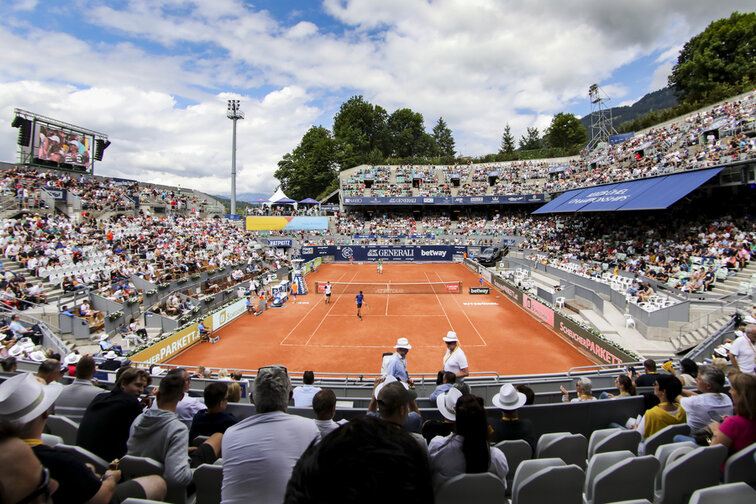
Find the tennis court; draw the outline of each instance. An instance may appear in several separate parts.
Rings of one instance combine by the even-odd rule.
[[[284,308],[269,308],[262,316],[244,315],[218,331],[221,339],[219,344],[199,343],[172,359],[169,363],[232,369],[256,369],[267,364],[284,364],[291,370],[358,374],[379,372],[383,352],[392,352],[397,337],[407,337],[413,347],[407,356],[409,373],[436,373],[441,367],[445,349],[442,337],[450,330],[456,331],[469,362],[471,371],[492,371],[504,374],[563,372],[574,366],[591,365],[591,361],[554,332],[492,288],[490,295],[469,295],[468,289],[479,285],[479,277],[461,264],[406,264],[384,263],[384,274],[378,275],[375,264],[326,264],[306,278],[310,294],[290,299]],[[316,293],[315,282],[328,282],[334,285],[330,304],[324,304],[324,295]],[[355,292],[361,287],[365,295],[361,321],[356,315]],[[461,292],[451,293],[445,286],[461,281]]]

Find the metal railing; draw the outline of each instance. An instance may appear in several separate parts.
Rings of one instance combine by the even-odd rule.
[[[682,339],[684,335],[689,333],[700,327],[705,331],[704,339],[708,338],[711,334],[711,325],[714,321],[722,318],[727,315],[735,313],[740,305],[751,306],[750,295],[744,295],[722,306],[717,309],[688,322],[679,328],[677,336],[672,336],[670,340],[678,351],[682,348]]]

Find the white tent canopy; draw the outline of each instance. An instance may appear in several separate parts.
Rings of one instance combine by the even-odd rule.
[[[269,198],[268,197],[268,202],[273,203],[282,199],[292,199],[287,196],[284,193],[280,186],[276,189],[276,190],[274,194]]]

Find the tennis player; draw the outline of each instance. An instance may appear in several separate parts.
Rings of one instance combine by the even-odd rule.
[[[362,291],[360,291],[355,297],[357,308],[357,315],[362,321],[361,310],[363,303],[364,296]]]
[[[382,274],[383,272],[383,265],[382,258],[380,258],[378,259],[377,270],[378,274]]]
[[[330,304],[330,299],[332,291],[332,287],[329,281],[327,283],[324,290],[325,294],[325,298],[324,300],[325,304]]]

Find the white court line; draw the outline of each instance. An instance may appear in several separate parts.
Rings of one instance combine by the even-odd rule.
[[[487,346],[487,343],[469,317],[467,313],[464,309],[459,303],[460,302],[456,299],[455,298],[455,302],[459,306],[470,324],[483,342],[483,346]],[[443,281],[438,273],[439,272],[435,272],[439,279],[439,281]],[[431,280],[428,277],[429,281]],[[465,345],[468,346],[470,345]]]
[[[332,309],[333,309],[333,305],[326,313],[323,317],[321,321],[312,333],[308,339],[304,346],[307,346],[318,330],[322,325]],[[355,277],[357,276],[358,272],[355,272],[353,276],[348,283],[352,283]],[[343,293],[338,295],[339,296],[334,304],[343,296]]]
[[[299,347],[316,348],[356,348],[361,349],[365,348],[378,349],[382,349],[389,348],[391,344],[387,345],[376,346],[368,345],[338,345],[316,344],[307,345],[299,343],[301,344],[282,344],[281,346]],[[430,349],[438,349],[438,345],[427,345],[423,346],[413,345],[413,349],[425,348]],[[485,347],[488,345],[474,344],[466,344],[464,348],[477,347]]]
[[[388,283],[389,286],[387,290],[386,297],[386,303],[385,316],[388,316],[389,295],[390,291],[390,280]]]
[[[434,294],[448,322],[452,330],[454,330],[453,324],[452,324],[444,307],[439,298],[437,293],[434,292]],[[425,273],[424,273],[429,283],[431,283],[431,281],[426,271]]]
[[[398,314],[396,315],[384,315],[384,317],[444,317],[444,314]],[[354,317],[354,315],[339,314],[329,315],[332,317]],[[371,318],[378,317],[376,315]]]
[[[319,302],[315,302],[312,307],[299,321],[284,338],[279,344],[283,345],[285,341],[294,331],[309,315],[319,304]],[[342,278],[348,273],[344,272],[339,279],[339,280]]]

